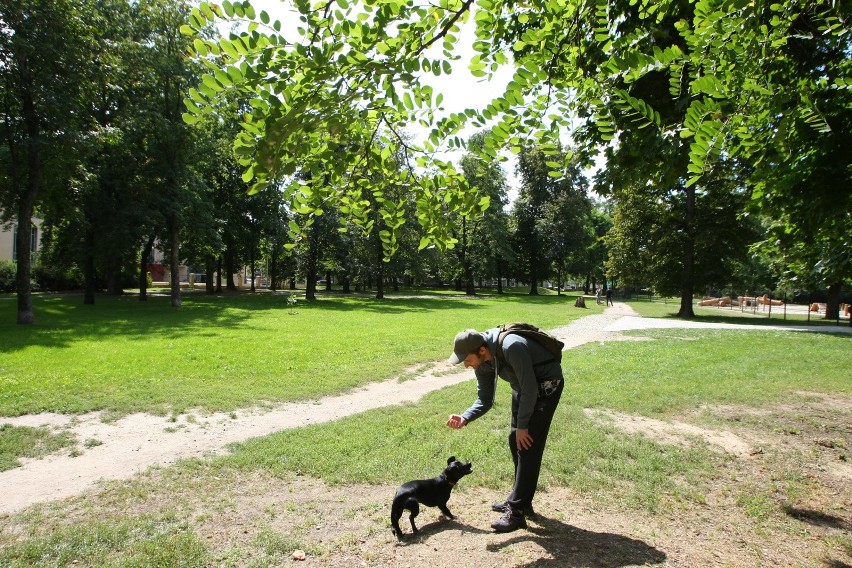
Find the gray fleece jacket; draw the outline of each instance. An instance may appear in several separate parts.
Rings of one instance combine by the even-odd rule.
[[[496,389],[496,376],[506,380],[519,396],[519,406],[517,420],[517,427],[524,430],[528,427],[538,396],[538,384],[544,381],[562,379],[563,375],[561,366],[547,349],[534,340],[510,333],[503,340],[503,359],[498,361],[496,354],[499,328],[494,328],[482,332],[487,347],[491,353],[493,361],[484,363],[475,371],[478,387],[478,399],[461,415],[468,421],[473,421],[490,410],[493,405]]]

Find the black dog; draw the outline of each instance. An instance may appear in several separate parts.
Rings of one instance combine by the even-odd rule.
[[[447,459],[447,466],[439,476],[431,479],[410,481],[402,485],[398,490],[392,503],[391,516],[392,532],[401,541],[403,535],[399,526],[399,520],[405,508],[410,511],[410,523],[414,533],[418,532],[414,519],[419,513],[419,503],[431,507],[437,506],[443,514],[451,519],[455,518],[446,506],[453,488],[461,478],[472,472],[471,462],[466,463],[458,462],[454,456]]]

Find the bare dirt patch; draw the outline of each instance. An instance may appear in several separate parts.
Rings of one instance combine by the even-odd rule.
[[[538,515],[528,521],[528,529],[502,535],[490,531],[490,503],[498,497],[493,492],[461,483],[448,503],[458,519],[444,519],[436,509],[424,508],[418,518],[419,534],[398,543],[389,528],[389,509],[395,486],[330,485],[315,479],[290,473],[278,479],[263,472],[221,474],[205,464],[187,471],[179,468],[153,469],[131,483],[120,483],[66,503],[46,506],[39,517],[44,522],[69,525],[131,514],[170,516],[188,520],[190,530],[207,545],[217,566],[270,566],[291,565],[294,553],[304,552],[303,566],[434,567],[518,567],[533,566],[578,567],[679,566],[689,567],[720,566],[740,568],[760,566],[847,566],[850,558],[841,541],[852,527],[852,519],[848,519],[849,494],[810,492],[808,498],[773,507],[766,516],[754,518],[737,502],[741,495],[770,484],[777,474],[758,457],[748,461],[734,458],[706,494],[706,502],[698,507],[674,509],[656,514],[619,507],[605,495],[580,495],[562,488],[542,491],[537,500]],[[32,526],[18,532],[30,533]]]
[[[665,421],[639,416],[633,416],[605,410],[586,409],[586,414],[594,419],[612,423],[618,428],[628,433],[639,433],[660,442],[685,446],[692,445],[698,440],[704,441],[712,447],[736,456],[743,457],[756,453],[751,444],[732,432],[711,430],[679,421]]]

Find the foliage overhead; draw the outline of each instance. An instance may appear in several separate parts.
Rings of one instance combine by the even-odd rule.
[[[631,129],[650,127],[689,143],[687,187],[697,183],[720,158],[733,155],[758,163],[769,149],[779,145],[792,125],[805,123],[819,132],[831,132],[819,109],[822,93],[852,88],[848,63],[825,67],[822,74],[790,82],[785,67],[787,44],[827,41],[849,47],[849,26],[841,3],[828,0],[618,0],[555,0],[524,5],[505,0],[443,0],[434,3],[397,0],[348,0],[292,1],[299,25],[275,20],[249,3],[224,0],[221,4],[202,2],[182,31],[193,38],[195,53],[208,64],[208,74],[187,99],[187,122],[214,110],[221,94],[235,89],[251,95],[235,148],[256,191],[286,178],[298,213],[316,216],[327,204],[354,211],[365,189],[382,200],[387,185],[403,185],[415,193],[418,219],[426,234],[420,246],[454,244],[443,220],[447,209],[475,215],[485,206],[456,169],[439,151],[463,146],[458,134],[463,126],[491,127],[480,156],[493,161],[503,149],[518,153],[530,140],[555,159],[561,140],[571,137],[583,145],[579,152],[586,160],[601,144],[618,143],[628,116]],[[446,75],[461,49],[460,28],[471,21],[476,28],[470,72],[487,79],[502,66],[512,65],[514,75],[501,96],[460,113],[443,114],[442,96],[420,80],[425,74]],[[662,114],[634,86],[645,77],[660,74],[668,78],[670,96],[687,107],[673,117]],[[654,24],[670,18],[678,35],[662,46],[646,39],[640,27],[621,28],[627,16]],[[218,39],[206,32],[212,22],[241,21],[245,28]],[[419,145],[405,140],[402,129],[415,122],[432,130]],[[549,164],[557,178],[573,156]],[[393,156],[400,147],[408,160],[401,170]],[[310,171],[312,176],[293,176],[298,171]],[[387,203],[388,211],[401,204]]]

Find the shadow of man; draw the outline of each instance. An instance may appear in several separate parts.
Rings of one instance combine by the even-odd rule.
[[[543,566],[587,568],[619,568],[628,566],[661,564],[667,559],[666,554],[642,541],[611,533],[599,533],[578,528],[556,520],[545,518],[538,514],[529,524],[527,530],[512,534],[511,538],[503,542],[488,545],[487,549],[492,553],[521,542],[534,542],[546,550],[550,558],[541,558],[525,565],[543,567]]]

